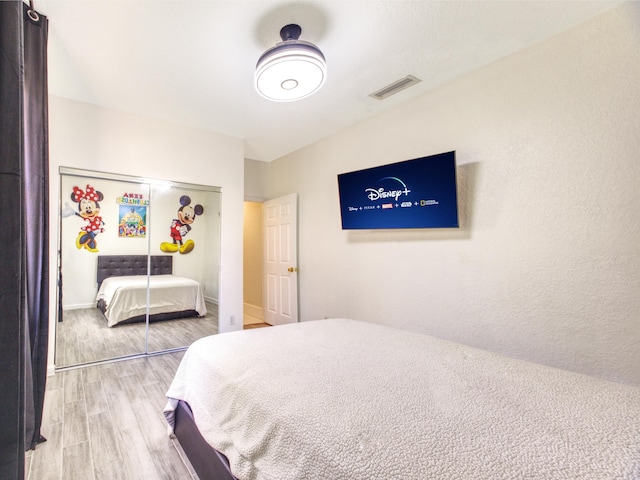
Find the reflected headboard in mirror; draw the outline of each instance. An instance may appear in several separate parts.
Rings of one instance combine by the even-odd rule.
[[[97,275],[98,290],[103,281],[107,278],[114,276],[122,276],[147,275],[147,271],[149,259],[148,255],[103,255],[98,256]],[[150,256],[150,275],[159,275],[172,274],[172,263],[173,257],[166,255]]]

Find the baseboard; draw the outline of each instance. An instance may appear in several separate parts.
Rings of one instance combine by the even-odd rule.
[[[215,298],[204,296],[204,298],[205,302],[213,304],[218,305],[218,300],[219,299]]]
[[[62,310],[65,311],[76,310],[81,309],[96,308],[96,303],[90,303],[88,304],[82,304],[64,305]]]
[[[244,313],[250,316],[255,317],[259,319],[263,319],[264,318],[263,313],[263,309],[262,307],[247,303],[243,303]]]
[[[263,308],[252,304],[244,303],[243,305],[244,313],[243,317],[245,325],[249,324],[258,323],[263,323],[264,321]]]

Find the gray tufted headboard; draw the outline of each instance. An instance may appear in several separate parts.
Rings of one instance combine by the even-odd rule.
[[[172,274],[172,263],[173,257],[166,255],[148,257],[147,255],[105,255],[103,256],[98,256],[97,275],[98,289],[104,279],[115,276],[147,275],[148,262],[150,257],[150,271],[151,275]]]

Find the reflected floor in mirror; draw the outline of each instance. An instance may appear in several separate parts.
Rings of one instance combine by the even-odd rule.
[[[98,308],[65,310],[62,322],[56,324],[56,367],[64,367],[89,363],[136,354],[145,353],[146,327],[145,323],[137,323],[108,327],[106,319]],[[218,305],[207,302],[207,316],[200,318],[189,318],[152,322],[149,329],[149,352],[158,352],[187,346],[202,337],[218,333]]]

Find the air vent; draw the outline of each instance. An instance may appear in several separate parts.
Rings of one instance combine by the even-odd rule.
[[[416,77],[411,75],[407,75],[407,76],[396,81],[369,95],[375,99],[382,100],[422,81]]]

